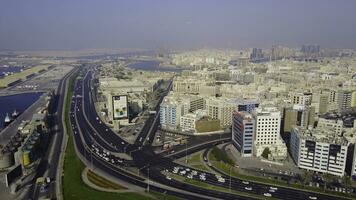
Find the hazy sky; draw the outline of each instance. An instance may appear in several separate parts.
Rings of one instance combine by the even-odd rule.
[[[283,44],[298,48],[303,43],[316,43],[324,47],[356,48],[356,0],[350,0],[230,0],[71,0],[1,0],[0,9],[0,50],[80,49],[93,48],[156,48],[165,47],[174,49],[211,47],[224,48],[269,47],[273,44]]]

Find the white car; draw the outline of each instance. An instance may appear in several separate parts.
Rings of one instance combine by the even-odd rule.
[[[223,178],[219,178],[218,181],[222,183],[225,183],[225,179]]]
[[[270,187],[270,190],[275,190],[275,191],[279,189],[276,187]]]
[[[186,171],[184,170],[180,172],[181,175],[185,175],[186,173]]]
[[[252,187],[245,187],[245,190],[251,191],[252,189]]]
[[[187,178],[192,179],[193,179],[193,177],[190,173],[187,177]]]
[[[313,200],[317,200],[317,197],[313,196],[309,196],[309,199]]]
[[[168,176],[166,176],[167,181],[168,180],[171,180],[172,178]]]
[[[200,176],[200,180],[206,181],[204,180],[206,180],[205,176]]]
[[[242,183],[246,185],[250,184],[249,183],[248,181],[243,181]]]
[[[271,189],[269,191],[270,193],[274,193],[276,191]]]
[[[272,196],[271,193],[264,193],[263,195],[266,197],[271,197]]]

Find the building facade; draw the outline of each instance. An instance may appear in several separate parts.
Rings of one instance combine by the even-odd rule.
[[[233,115],[232,134],[232,143],[235,148],[240,152],[242,157],[251,157],[253,154],[253,141],[255,125],[255,121],[252,116],[252,115],[247,112],[242,111],[242,112],[235,111]]]
[[[267,147],[271,152],[271,156],[276,160],[282,160],[286,158],[287,154],[287,148],[280,135],[281,119],[281,113],[276,108],[272,107],[268,107],[264,108],[258,108],[253,111],[253,116],[255,120],[255,124],[254,149],[254,154],[259,158]]]
[[[310,170],[317,172],[326,173],[342,177],[345,171],[348,144],[347,140],[342,137],[335,137],[335,132],[333,131],[321,129],[314,129],[310,130],[299,127],[293,127],[290,140],[290,151],[293,159],[299,168]]]
[[[225,99],[221,99],[211,98],[206,100],[206,108],[205,108],[207,111],[209,116],[213,119],[219,119],[221,127],[227,127],[231,126],[232,118],[232,113],[233,113],[236,106],[234,103]]]

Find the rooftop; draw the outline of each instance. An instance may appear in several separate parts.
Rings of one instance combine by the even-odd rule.
[[[348,142],[346,138],[342,136],[339,136],[333,129],[327,128],[305,129],[307,128],[297,126],[299,127],[294,127],[293,130],[296,133],[302,138],[304,139],[313,141],[318,142],[331,144],[346,145],[348,144]]]

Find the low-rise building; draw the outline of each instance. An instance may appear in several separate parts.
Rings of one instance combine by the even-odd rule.
[[[206,108],[205,108],[207,111],[209,116],[213,119],[219,119],[220,121],[220,126],[223,127],[227,127],[231,126],[232,118],[232,114],[236,107],[236,104],[232,101],[227,99],[221,98],[208,98],[210,99],[206,99]]]
[[[188,132],[195,133],[197,132],[196,127],[196,122],[205,116],[207,116],[207,113],[203,110],[197,110],[193,113],[188,113],[180,117],[180,129],[184,132]]]

